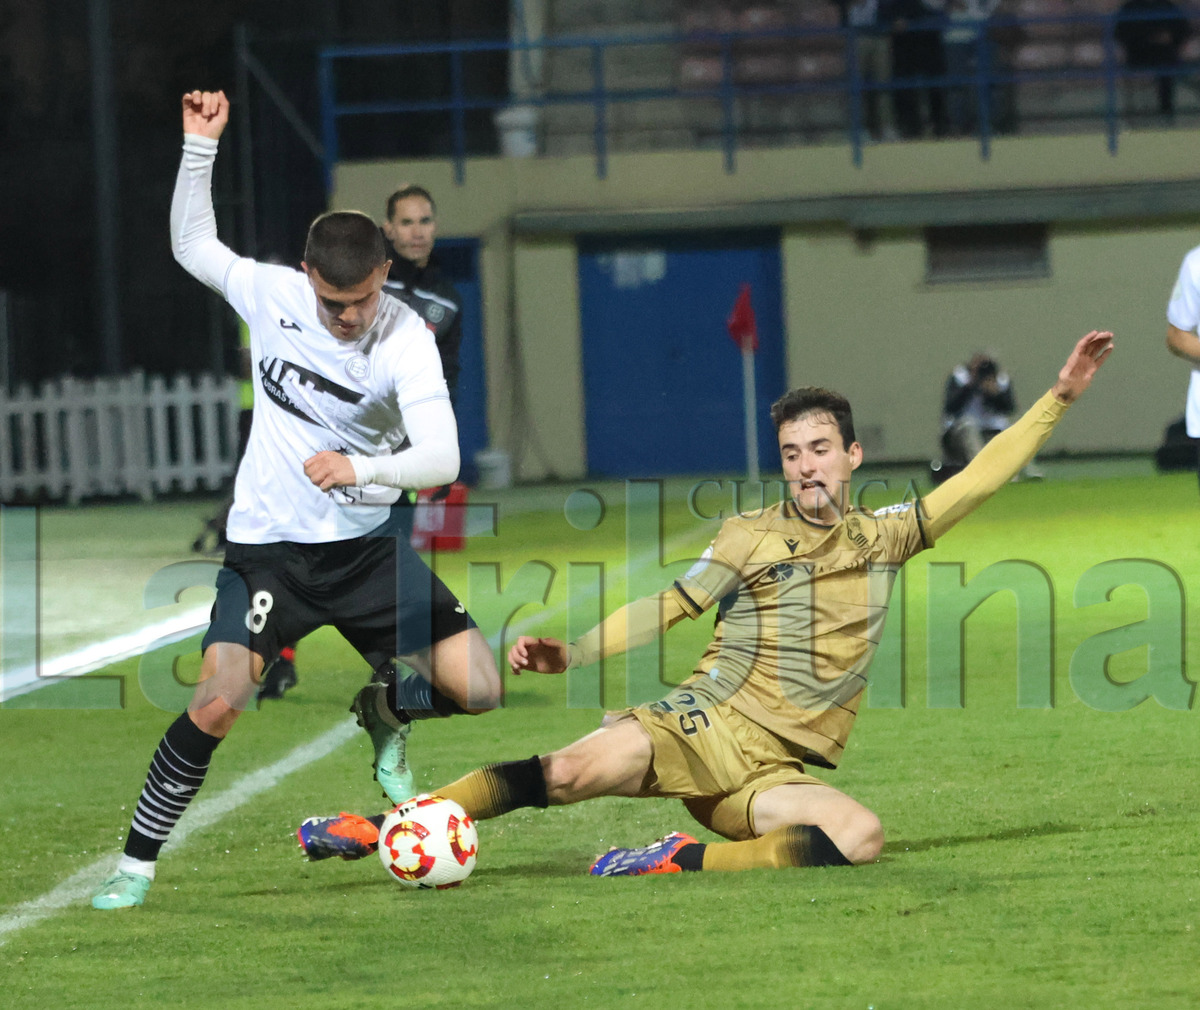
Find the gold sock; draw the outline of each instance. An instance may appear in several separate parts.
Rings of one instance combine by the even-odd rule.
[[[471,772],[454,782],[436,790],[436,794],[459,803],[473,819],[482,820],[498,816],[518,808],[528,806],[544,807],[548,805],[545,781],[539,758],[535,756],[528,760],[488,765]]]
[[[848,861],[820,827],[810,825],[793,825],[776,829],[756,839],[734,842],[710,843],[704,848],[702,870],[730,871],[758,868],[776,868],[796,866],[850,865]]]

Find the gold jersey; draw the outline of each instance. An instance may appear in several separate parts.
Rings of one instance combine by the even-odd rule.
[[[792,501],[785,501],[754,517],[740,516],[727,520],[701,561],[670,590],[690,617],[717,605],[716,632],[685,688],[701,705],[725,702],[793,747],[802,760],[835,768],[844,747],[866,685],[867,670],[883,631],[891,589],[900,565],[931,544],[917,504],[910,503],[878,513],[852,508],[834,526],[819,526],[803,518]]]
[[[715,635],[689,679],[653,706],[666,711],[700,709],[724,702],[784,742],[801,761],[836,768],[858,710],[872,656],[881,638],[891,590],[900,565],[938,539],[1016,474],[1044,443],[1067,408],[1048,392],[1009,428],[990,441],[968,467],[917,503],[906,503],[875,512],[852,508],[833,526],[820,526],[805,519],[790,500],[756,515],[730,518],[697,564],[664,593],[632,602],[571,645],[569,665],[584,665],[652,640],[685,616],[695,618],[714,606],[718,608]]]

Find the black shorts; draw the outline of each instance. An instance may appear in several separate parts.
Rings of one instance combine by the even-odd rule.
[[[255,545],[230,543],[216,583],[217,595],[212,609],[211,624],[202,642],[202,651],[217,642],[242,644],[270,663],[282,649],[322,626],[334,626],[374,669],[396,657],[417,652],[476,625],[463,605],[388,522],[371,534],[348,540],[314,544],[283,542]]]

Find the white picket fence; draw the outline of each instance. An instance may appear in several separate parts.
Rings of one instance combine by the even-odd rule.
[[[235,471],[240,387],[237,379],[207,375],[194,379],[180,375],[169,381],[135,372],[126,376],[88,380],[65,378],[45,383],[36,390],[21,385],[12,396],[0,392],[0,501],[49,498],[78,503],[84,496],[134,494],[146,500],[169,490],[215,489]]]

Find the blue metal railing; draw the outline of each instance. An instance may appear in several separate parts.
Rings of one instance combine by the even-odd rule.
[[[864,81],[858,69],[854,30],[843,28],[790,27],[763,31],[653,34],[606,37],[564,37],[535,40],[329,46],[318,53],[318,78],[321,101],[321,126],[327,182],[340,155],[339,122],[353,116],[446,113],[450,116],[452,151],[456,182],[464,182],[467,151],[467,114],[475,110],[498,110],[516,104],[541,108],[565,105],[591,106],[593,115],[593,142],[598,177],[607,175],[609,110],[613,105],[671,99],[718,102],[721,121],[720,133],[726,171],[734,172],[740,135],[737,112],[739,100],[768,96],[841,95],[847,104],[846,132],[853,163],[860,167],[867,138],[864,111],[869,94],[911,90],[965,88],[974,90],[975,130],[983,159],[989,158],[996,124],[994,98],[998,90],[1033,83],[1102,84],[1104,95],[1102,118],[1109,152],[1116,154],[1121,123],[1116,83],[1121,80],[1192,76],[1197,68],[1183,64],[1134,70],[1123,65],[1115,38],[1118,21],[1164,21],[1161,12],[1135,15],[1080,14],[1038,18],[992,18],[982,22],[954,21],[953,27],[978,29],[976,69],[973,74],[945,74],[878,81]],[[588,53],[593,85],[586,90],[548,91],[521,96],[466,94],[464,60],[489,54],[543,54],[580,49]],[[442,56],[449,59],[449,97],[432,99],[347,101],[339,99],[337,66],[346,60]],[[609,50],[639,46],[671,46],[683,53],[717,53],[721,63],[720,81],[714,85],[637,88],[608,87],[604,61]],[[1104,59],[1100,65],[1033,70],[1006,69],[997,58],[1000,47],[992,33],[1036,31],[1051,25],[1079,32],[1079,41],[1101,41]],[[845,74],[826,79],[750,83],[738,80],[737,59],[741,47],[793,44],[840,52],[844,58]],[[910,24],[910,31],[940,31],[951,24],[941,18]]]

